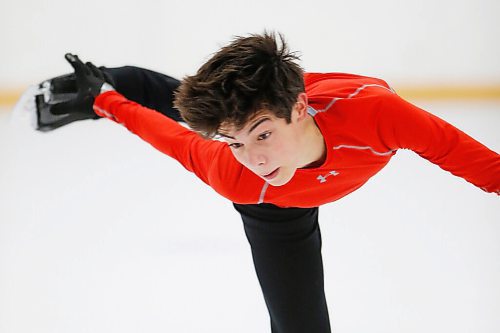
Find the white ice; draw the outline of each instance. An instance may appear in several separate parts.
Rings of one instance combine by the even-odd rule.
[[[31,129],[27,115],[3,110],[0,114],[0,332],[4,333],[219,332],[255,333],[270,332],[267,312],[253,268],[251,257],[239,217],[230,204],[168,157],[163,155],[118,125],[106,120],[75,123],[50,133],[39,133]],[[498,196],[486,193],[408,151],[399,151],[387,167],[359,190],[340,201],[325,206],[320,209],[326,289],[333,330],[340,333],[387,333],[500,332],[500,208]],[[429,102],[416,101],[417,105],[445,119],[496,151],[500,151],[500,104],[496,102]]]

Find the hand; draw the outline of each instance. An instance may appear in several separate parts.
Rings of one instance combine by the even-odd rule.
[[[95,114],[92,109],[92,105],[96,96],[100,94],[101,87],[107,81],[102,71],[88,61],[85,65],[76,55],[68,53],[64,56],[74,69],[74,73],[76,86],[76,96],[68,101],[59,103],[52,106],[50,110],[53,114],[58,115],[72,113],[86,113],[95,117]]]
[[[36,129],[42,131],[50,131],[75,121],[87,119],[96,119],[101,118],[93,112],[93,103],[96,95],[98,95],[104,82],[113,85],[114,81],[109,75],[89,62],[84,65],[76,55],[66,54],[65,57],[74,69],[74,73],[70,73],[49,79],[40,84],[40,94],[35,97],[36,109]]]

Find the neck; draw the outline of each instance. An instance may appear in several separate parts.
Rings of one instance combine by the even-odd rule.
[[[313,116],[308,116],[304,124],[305,128],[305,133],[303,145],[305,154],[304,166],[300,168],[315,168],[321,166],[324,162],[326,158],[326,147],[324,139],[322,134],[319,128],[315,122]]]

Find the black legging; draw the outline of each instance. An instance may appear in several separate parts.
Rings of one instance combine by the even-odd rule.
[[[271,318],[272,333],[306,333],[310,332],[319,333],[330,332],[330,324],[324,290],[323,266],[321,252],[321,236],[318,221],[318,208],[280,208],[270,204],[250,205],[233,204],[237,211],[241,214],[246,235],[251,247],[255,268]]]
[[[115,89],[130,100],[134,101],[144,106],[155,110],[176,121],[182,121],[179,111],[173,107],[174,96],[174,92],[180,84],[179,80],[163,74],[142,68],[131,66],[114,68],[102,68],[104,72],[110,75],[113,79],[113,84]]]
[[[233,204],[237,211],[241,214],[246,235],[251,247],[255,268],[271,318],[272,333],[323,333],[330,332],[329,318],[324,291],[324,282],[321,249],[321,237],[318,222],[318,208],[280,208],[271,204],[249,205]],[[178,80],[162,74],[140,68],[128,66],[124,67],[103,69],[113,77],[116,90],[128,98],[150,108],[154,109],[177,121],[182,120],[177,109],[173,108],[173,93],[180,83]]]

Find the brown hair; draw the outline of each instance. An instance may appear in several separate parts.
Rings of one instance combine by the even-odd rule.
[[[297,99],[298,94],[304,91],[303,70],[296,62],[300,58],[294,53],[289,51],[283,35],[279,34],[280,45],[274,33],[265,32],[261,35],[253,34],[247,37],[237,37],[228,45],[222,48],[193,75],[184,78],[175,96],[175,105],[180,111],[181,115],[191,128],[206,137],[212,137],[216,135],[221,124],[228,124],[241,129],[252,115],[263,109],[267,109],[279,118],[284,118],[289,123],[291,119],[291,110]]]

